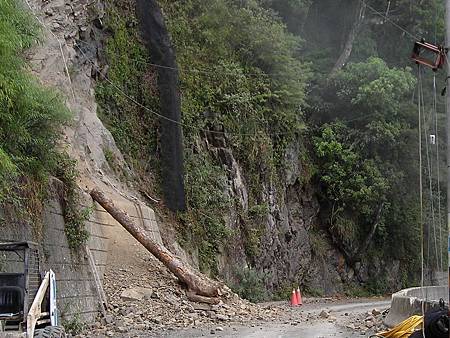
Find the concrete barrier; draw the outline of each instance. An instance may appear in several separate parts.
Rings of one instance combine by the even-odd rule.
[[[425,312],[432,308],[439,308],[439,301],[442,297],[448,305],[448,287],[442,286],[428,286],[426,287],[416,287],[402,290],[392,295],[391,306],[390,310],[384,321],[384,324],[392,328],[402,321],[413,315],[421,315],[425,310]]]

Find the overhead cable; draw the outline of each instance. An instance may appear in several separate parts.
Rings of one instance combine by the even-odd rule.
[[[403,32],[407,35],[413,40],[415,41],[419,41],[420,39],[412,33],[407,30],[398,24],[390,18],[383,13],[377,10],[368,4],[367,1],[363,0],[359,0],[359,1],[375,14],[383,18],[384,20],[389,22],[394,26]]]
[[[433,104],[435,128],[436,148],[436,163],[437,185],[438,209],[438,216],[439,236],[440,268],[441,273],[444,271],[443,262],[443,251],[442,230],[442,225],[441,202],[441,198],[440,175],[440,152],[439,145],[440,147],[439,136],[438,125],[437,102],[437,96],[436,79],[436,75],[434,72],[433,79]]]

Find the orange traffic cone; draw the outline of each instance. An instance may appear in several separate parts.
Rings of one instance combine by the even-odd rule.
[[[296,306],[300,303],[298,303],[297,295],[295,291],[295,289],[293,289],[291,297],[291,306]]]
[[[297,304],[300,305],[302,305],[302,298],[301,293],[299,287],[298,287],[296,291]]]

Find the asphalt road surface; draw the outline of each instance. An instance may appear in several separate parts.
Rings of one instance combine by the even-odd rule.
[[[309,304],[302,307],[298,308],[299,313],[310,314],[312,318],[323,310],[331,311],[332,315],[336,317],[336,322],[331,322],[318,319],[305,321],[278,323],[271,323],[255,322],[248,325],[234,326],[222,326],[224,331],[219,331],[215,330],[216,326],[200,329],[190,329],[178,331],[165,332],[161,337],[172,337],[187,338],[208,337],[232,338],[230,337],[248,338],[314,338],[337,337],[342,338],[366,337],[370,334],[364,334],[350,330],[344,327],[346,323],[351,323],[352,316],[370,311],[375,308],[382,310],[389,308],[390,300],[383,300],[381,301],[353,301],[348,303],[326,304]]]

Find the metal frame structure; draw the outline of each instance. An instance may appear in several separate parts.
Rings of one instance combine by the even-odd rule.
[[[414,45],[412,55],[411,57],[416,63],[432,68],[434,72],[441,68],[445,64],[446,60],[447,49],[441,46],[428,43],[423,39],[420,41],[416,41]],[[424,56],[426,52],[429,56]]]
[[[0,272],[0,290],[4,290],[8,289],[12,292],[22,294],[23,306],[23,310],[17,314],[9,314],[9,316],[0,314],[0,320],[4,321],[4,324],[18,322],[21,329],[24,329],[25,314],[27,314],[35,296],[41,283],[41,279],[39,253],[38,245],[33,242],[15,242],[13,243],[0,243],[0,252],[15,252],[18,256],[22,258],[24,265],[24,272],[14,273]]]
[[[23,271],[19,272],[0,272],[0,331],[15,332],[20,336],[33,337],[35,333],[36,326],[42,327],[57,326],[56,289],[56,284],[55,275],[51,269],[42,276],[40,268],[39,248],[38,244],[31,242],[12,242],[10,243],[0,243],[0,252],[12,252],[16,253],[23,263]],[[20,306],[21,310],[16,312]]]

